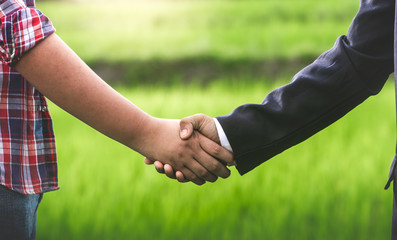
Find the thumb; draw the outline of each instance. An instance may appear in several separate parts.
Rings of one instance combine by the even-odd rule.
[[[189,123],[184,123],[183,125],[181,121],[180,124],[180,137],[182,140],[186,140],[191,137],[193,130],[193,126]]]
[[[202,121],[202,117],[200,117],[200,114],[195,114],[197,115],[190,116],[185,118],[180,121],[180,138],[183,140],[189,139],[193,133],[194,130],[199,130]]]

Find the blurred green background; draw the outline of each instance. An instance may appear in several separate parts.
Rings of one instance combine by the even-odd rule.
[[[54,105],[50,106],[54,120],[58,149],[60,190],[46,194],[39,210],[37,239],[281,239],[388,239],[390,234],[392,203],[392,192],[383,190],[394,149],[395,135],[393,84],[389,81],[379,95],[368,100],[341,120],[315,136],[269,161],[242,177],[232,168],[232,177],[199,187],[189,183],[180,184],[156,173],[153,167],[144,166],[142,156],[99,134]],[[359,8],[359,0],[310,0],[214,1],[210,0],[148,1],[37,1],[38,8],[51,18],[59,34],[101,77],[145,111],[157,117],[180,118],[199,112],[214,116],[224,115],[243,103],[260,103],[269,91],[288,82],[294,74],[332,46],[339,35],[346,34],[349,24]]]

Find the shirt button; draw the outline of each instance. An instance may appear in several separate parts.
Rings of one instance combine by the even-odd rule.
[[[42,106],[41,109],[42,112],[46,112],[48,110],[47,106]]]

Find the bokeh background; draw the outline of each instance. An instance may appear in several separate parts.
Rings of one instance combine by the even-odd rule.
[[[393,83],[389,80],[380,95],[371,98],[338,122],[306,141],[263,164],[245,176],[240,176],[234,168],[231,177],[199,187],[189,183],[181,184],[156,173],[153,167],[144,165],[142,156],[92,130],[54,105],[50,106],[54,121],[58,147],[60,190],[46,194],[39,210],[37,239],[50,239],[140,239],[240,239],[388,239],[390,235],[392,204],[392,192],[383,190],[394,151],[395,135]],[[237,1],[219,0],[71,1],[37,1],[38,8],[50,17],[57,29],[57,34],[68,44],[106,81],[145,111],[157,117],[180,118],[200,112],[214,117],[227,114],[239,105],[246,103],[260,103],[269,91],[290,81],[294,74],[332,46],[339,35],[346,34],[349,25],[359,6],[359,0],[285,0]]]

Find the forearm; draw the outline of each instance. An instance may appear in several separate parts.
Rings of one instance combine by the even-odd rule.
[[[84,122],[106,135],[141,153],[144,142],[142,138],[150,128],[149,125],[153,122],[152,118],[118,93],[107,84],[97,75],[56,35],[52,34],[31,50],[22,57],[15,67],[29,82],[48,98],[60,107]]]

